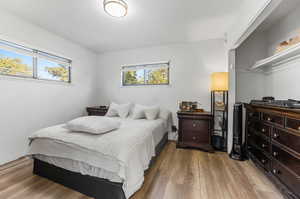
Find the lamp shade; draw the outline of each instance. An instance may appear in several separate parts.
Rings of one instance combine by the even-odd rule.
[[[211,78],[211,91],[228,91],[228,72],[214,72],[216,73],[212,73]]]

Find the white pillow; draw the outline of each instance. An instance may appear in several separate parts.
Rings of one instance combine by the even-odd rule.
[[[131,104],[130,103],[124,104],[117,104],[113,102],[112,102],[107,113],[106,112],[106,116],[110,117],[114,117],[119,116],[122,118],[126,118],[127,117],[129,113],[131,108]]]
[[[155,106],[145,106],[138,104],[136,104],[132,112],[132,119],[143,119],[145,118],[149,120],[153,120],[157,119],[158,115],[160,111],[159,107]]]
[[[156,120],[160,111],[159,107],[151,107],[153,108],[148,108],[144,110],[145,114],[147,120]]]
[[[127,104],[125,104],[119,105],[117,111],[118,111],[118,115],[122,118],[126,118],[129,114],[131,108],[131,104],[129,103]]]
[[[160,108],[159,118],[163,119],[167,121],[172,113],[168,110],[163,108]]]
[[[119,105],[113,102],[110,104],[110,105],[108,110],[105,116],[112,117],[117,117],[118,115],[118,110],[117,112],[118,106]]]
[[[87,116],[85,117],[81,117],[67,122],[65,128],[66,128],[72,131],[79,132],[84,132],[92,134],[103,134],[119,128],[121,124],[120,122],[115,120],[111,118],[96,116]]]
[[[148,107],[146,107],[138,104],[136,104],[133,110],[132,115],[132,119],[142,119],[146,117],[145,114],[144,110]]]

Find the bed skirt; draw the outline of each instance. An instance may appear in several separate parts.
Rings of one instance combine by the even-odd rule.
[[[122,188],[123,183],[117,183],[108,181],[108,180],[91,176],[85,175],[67,170],[42,161],[34,158],[34,164],[33,173],[37,175],[48,179],[60,184],[77,191],[90,197],[97,199],[126,199],[125,195]],[[162,151],[168,140],[168,134],[166,133],[164,137],[156,147],[156,157],[152,158],[150,164],[150,168],[154,163],[156,158],[160,153]]]

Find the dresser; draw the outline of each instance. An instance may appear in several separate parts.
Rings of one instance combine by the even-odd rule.
[[[107,113],[108,109],[108,107],[104,107],[103,105],[103,107],[97,106],[93,107],[87,107],[86,110],[89,116],[103,116]]]
[[[212,119],[213,117],[211,113],[205,112],[177,112],[178,120],[179,123],[177,147],[182,148],[194,148],[210,152],[213,152],[213,148],[211,144]]]
[[[260,105],[256,105],[246,104],[246,151],[247,155],[255,164],[259,168],[273,181],[285,196],[290,199],[300,199],[300,110]]]

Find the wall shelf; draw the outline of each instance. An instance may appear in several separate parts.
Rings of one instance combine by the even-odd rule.
[[[266,71],[271,70],[276,67],[283,64],[287,63],[300,58],[300,44],[298,44],[293,46],[292,46],[289,48],[272,56],[262,60],[257,61],[250,69],[256,71]]]

